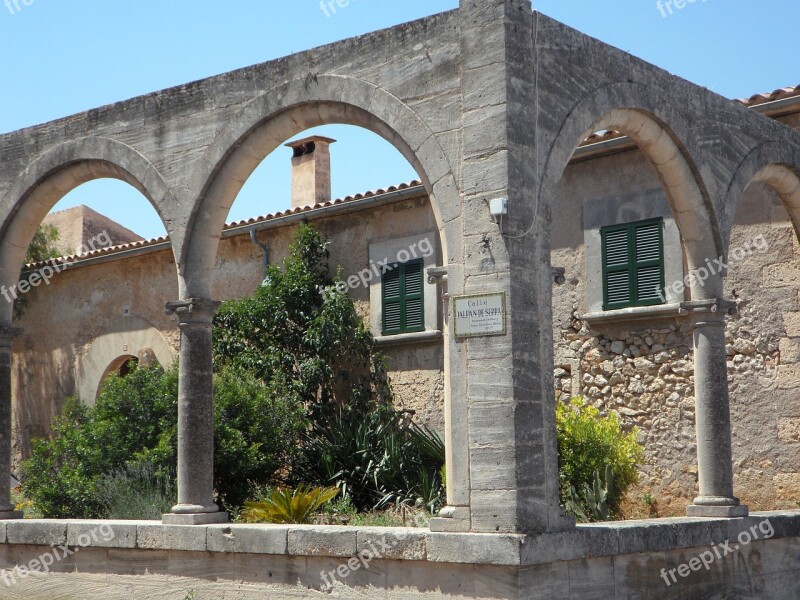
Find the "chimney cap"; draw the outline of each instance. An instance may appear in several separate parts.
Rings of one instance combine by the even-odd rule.
[[[336,142],[336,140],[328,137],[316,135],[312,135],[301,139],[286,143],[285,146],[294,149],[293,157],[297,157],[313,153],[317,143],[328,145]]]

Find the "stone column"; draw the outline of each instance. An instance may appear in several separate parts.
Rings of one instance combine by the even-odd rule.
[[[17,519],[22,518],[23,512],[14,510],[10,497],[11,451],[12,421],[12,392],[11,379],[12,357],[12,342],[15,332],[11,327],[0,327],[0,519]]]
[[[227,516],[213,501],[213,410],[212,387],[212,319],[220,303],[205,299],[193,298],[165,304],[167,314],[177,314],[180,325],[178,433],[178,503],[172,508],[172,512],[163,516],[163,524],[202,524],[226,522]]]
[[[731,435],[725,342],[725,310],[718,310],[727,303],[717,301],[708,309],[702,309],[695,316],[693,327],[695,394],[695,409],[699,482],[700,494],[687,509],[687,516],[704,517],[746,517],[749,511],[733,494]]]

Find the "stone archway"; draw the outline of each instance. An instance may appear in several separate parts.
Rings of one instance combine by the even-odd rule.
[[[126,144],[103,137],[87,137],[53,146],[25,167],[0,201],[0,211],[5,217],[0,226],[0,285],[11,287],[16,283],[28,247],[39,225],[49,211],[62,197],[81,184],[100,178],[115,178],[130,184],[142,193],[155,208],[168,232],[172,233],[170,211],[175,203],[172,193],[157,169],[140,153]],[[0,425],[0,439],[7,440],[0,444],[0,470],[10,468],[12,408],[11,395],[11,342],[14,332],[11,326],[13,307],[11,301],[0,305]],[[0,477],[0,513],[13,514],[13,507],[8,501],[9,495],[8,480]]]
[[[800,411],[798,392],[800,377],[800,345],[796,301],[799,288],[797,277],[798,264],[797,248],[800,237],[800,149],[784,142],[761,145],[748,155],[739,168],[728,190],[729,214],[727,288],[741,300],[741,317],[728,329],[729,361],[736,366],[731,375],[733,426],[733,449],[737,467],[734,473],[738,483],[758,510],[771,510],[794,506],[795,487],[784,483],[797,475],[798,446],[787,432],[797,422]],[[753,448],[748,442],[754,439],[771,439],[769,459],[761,447]]]
[[[729,240],[729,236],[742,195],[749,186],[755,183],[763,183],[770,187],[778,196],[785,206],[796,231],[800,237],[800,149],[788,143],[771,142],[758,146],[745,157],[733,177],[726,191],[726,203],[728,223],[725,240]]]
[[[691,301],[687,304],[693,328],[696,427],[699,494],[687,511],[694,516],[740,516],[748,511],[733,494],[731,435],[725,345],[725,317],[727,306],[723,300],[722,273],[708,270],[707,265],[724,254],[724,232],[698,169],[687,148],[687,140],[681,139],[667,121],[667,116],[672,115],[680,126],[681,118],[660,100],[659,90],[636,84],[616,84],[593,92],[576,104],[556,134],[544,171],[538,213],[549,219],[553,200],[567,164],[580,142],[593,132],[610,130],[620,132],[634,142],[646,157],[657,174],[668,200],[681,237],[688,273],[695,274],[702,268],[706,276],[688,278]],[[548,254],[550,250],[549,236],[545,233]],[[552,346],[545,351],[552,361]],[[542,223],[545,232],[549,231],[548,223]],[[552,299],[552,283],[548,288]]]
[[[684,141],[658,116],[672,112],[657,98],[665,97],[662,91],[635,84],[617,84],[600,89],[580,101],[571,111],[557,133],[545,164],[539,200],[539,212],[545,216],[550,214],[549,204],[554,199],[564,171],[577,146],[593,132],[607,130],[618,131],[631,139],[645,155],[658,175],[671,206],[682,237],[689,271],[702,266],[705,262],[723,255],[723,238],[704,183]],[[708,285],[692,287],[692,299],[715,297],[721,290]]]
[[[211,274],[217,250],[217,242],[228,212],[243,184],[265,157],[291,137],[311,127],[332,124],[344,124],[362,127],[384,138],[398,150],[417,172],[431,199],[431,206],[439,226],[445,264],[459,259],[453,248],[459,246],[457,234],[461,209],[452,167],[433,133],[414,113],[398,99],[372,84],[354,78],[327,75],[317,77],[312,81],[296,80],[276,87],[248,103],[235,124],[222,130],[203,158],[190,187],[199,191],[189,226],[192,235],[181,257],[185,269],[182,279],[187,297],[210,297]]]
[[[433,133],[406,105],[380,88],[356,78],[328,75],[294,81],[278,86],[249,103],[235,123],[221,131],[201,161],[201,168],[190,187],[200,191],[187,228],[191,235],[181,255],[181,300],[171,306],[181,319],[181,398],[192,398],[193,409],[186,408],[179,415],[179,428],[185,432],[186,447],[179,448],[179,461],[188,471],[178,478],[193,482],[192,490],[179,488],[179,502],[173,511],[191,514],[216,512],[209,498],[211,487],[208,464],[193,460],[200,454],[211,457],[213,451],[209,434],[211,413],[210,342],[211,321],[216,305],[211,300],[212,277],[219,239],[226,216],[244,182],[267,155],[292,136],[311,127],[328,124],[345,124],[363,127],[381,136],[394,145],[417,171],[427,190],[438,225],[444,263],[459,262],[459,257],[450,248],[460,248],[462,218],[458,192],[451,165]],[[453,418],[453,403],[466,403],[465,381],[450,379],[453,342],[445,332],[445,430],[448,476],[448,504],[458,506],[469,505],[468,426],[464,420]],[[460,407],[455,410],[462,414],[467,411]]]
[[[96,137],[66,142],[47,151],[28,166],[0,202],[0,214],[8,215],[0,226],[0,283],[9,287],[16,283],[28,246],[37,228],[49,211],[63,196],[84,183],[101,178],[114,178],[130,184],[145,196],[157,212],[168,232],[172,233],[170,216],[175,200],[168,186],[153,165],[139,152],[127,145],[110,139]],[[11,306],[5,302],[0,310],[0,323],[11,325]]]

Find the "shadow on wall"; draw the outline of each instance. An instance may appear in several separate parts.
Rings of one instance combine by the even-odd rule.
[[[53,419],[62,412],[64,399],[76,393],[75,380],[73,376],[74,355],[72,348],[59,348],[47,353],[23,347],[19,348],[15,340],[13,390],[12,396],[15,400],[13,407],[12,465],[17,465],[19,461],[30,456],[32,451],[31,440],[49,435]],[[24,340],[20,340],[19,346],[24,344]]]

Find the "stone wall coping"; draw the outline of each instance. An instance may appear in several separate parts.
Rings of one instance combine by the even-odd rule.
[[[569,531],[534,534],[484,533],[442,533],[420,528],[244,524],[188,525],[164,525],[159,521],[57,520],[40,519],[0,520],[0,544],[108,548],[117,548],[303,556],[351,557],[367,550],[380,559],[511,566],[542,564],[599,557],[695,548],[705,549],[727,541],[736,542],[742,532],[750,532],[753,542],[774,538],[800,537],[800,511],[753,512],[749,517],[732,519],[690,518],[668,518],[579,525]]]
[[[650,306],[641,306],[594,312],[588,312],[581,315],[581,319],[586,321],[591,324],[608,323],[612,323],[623,321],[663,318],[669,319],[688,315],[688,310],[679,302]]]

